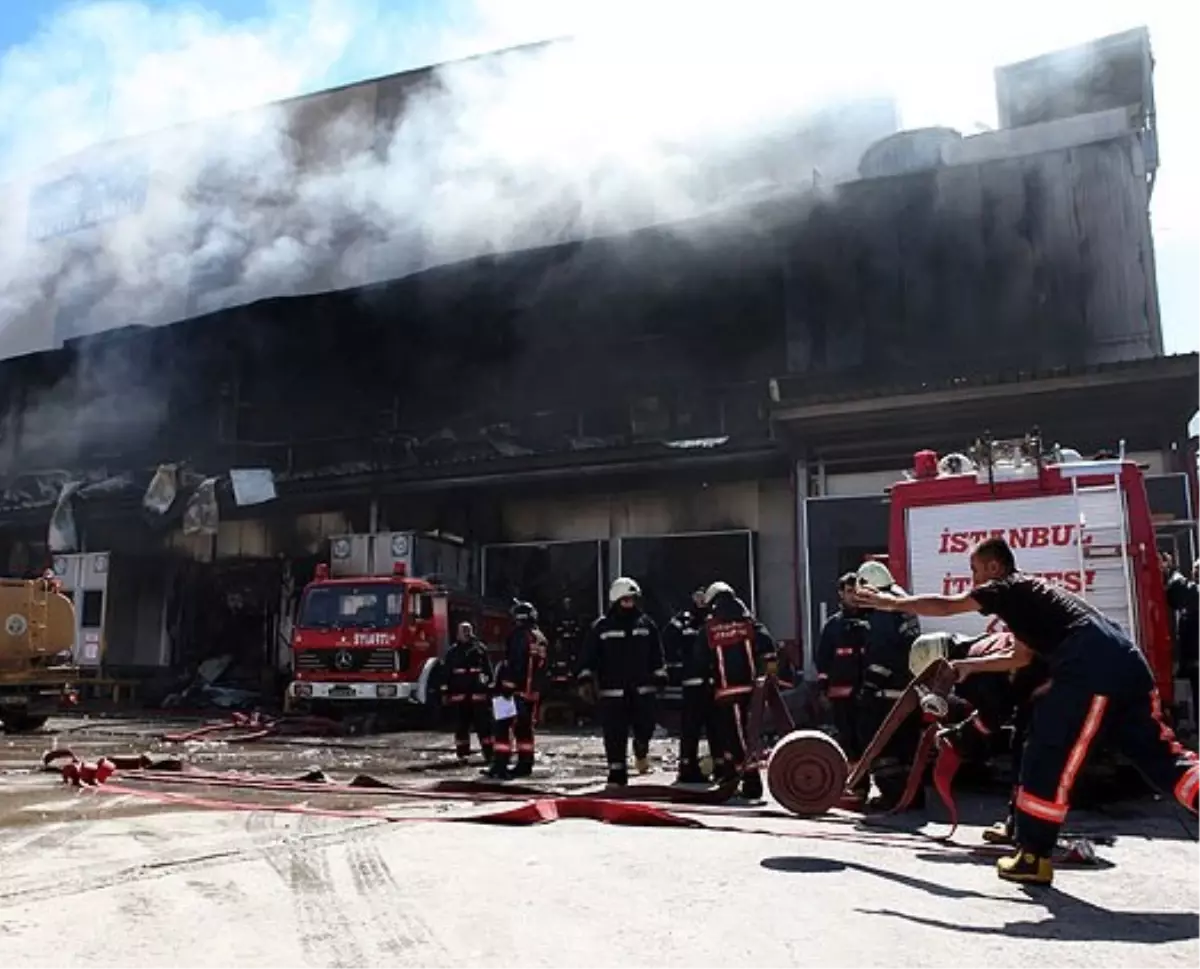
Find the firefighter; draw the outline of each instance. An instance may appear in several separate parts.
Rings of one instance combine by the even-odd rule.
[[[496,669],[494,690],[498,696],[515,701],[516,713],[514,717],[496,718],[495,725],[493,755],[489,776],[499,779],[528,776],[532,773],[535,749],[534,726],[546,663],[547,649],[546,638],[537,625],[537,610],[529,602],[517,601],[510,610],[515,625],[507,639],[504,658]],[[517,753],[516,769],[509,771],[509,764],[514,745]]]
[[[759,675],[775,676],[778,670],[776,647],[768,631],[752,614],[727,583],[718,581],[709,586],[705,593],[706,619],[697,644],[709,654],[708,676],[713,685],[713,719],[718,731],[719,762],[716,769],[717,780],[723,782],[741,776],[741,794],[755,801],[763,796],[763,786],[757,763],[752,761],[746,732],[750,700]]]
[[[1144,657],[1124,631],[1082,599],[1037,577],[1018,571],[1011,547],[1001,538],[989,538],[975,547],[970,559],[973,589],[958,595],[899,596],[860,588],[856,598],[870,608],[942,617],[974,612],[996,616],[1014,634],[1013,646],[1002,653],[953,661],[959,676],[1021,669],[1038,657],[1048,664],[1049,684],[1033,709],[1022,759],[1016,800],[1015,853],[997,863],[1001,879],[1049,885],[1053,877],[1051,856],[1070,805],[1071,790],[1095,737],[1103,729],[1158,790],[1169,791],[1192,813],[1196,813],[1200,771],[1195,753],[1184,749],[1164,720],[1153,675]]]
[[[681,694],[681,711],[678,783],[705,783],[708,779],[700,766],[699,747],[701,735],[705,734],[711,755],[715,761],[717,751],[716,732],[713,728],[713,688],[709,670],[708,648],[701,642],[700,634],[705,618],[704,600],[706,588],[701,586],[692,593],[692,607],[683,609],[671,620],[663,634],[664,653],[667,659],[668,680],[678,684]]]
[[[865,748],[907,686],[910,679],[908,661],[911,648],[921,631],[919,620],[911,613],[897,614],[865,607],[856,601],[869,627],[862,677],[862,684],[857,700],[863,711],[859,737]],[[920,724],[910,717],[896,731],[873,765],[870,778],[879,795],[867,804],[872,810],[890,810],[902,798],[920,739]],[[856,574],[857,589],[865,588],[902,594],[887,566],[876,561],[862,563]],[[918,790],[909,807],[918,809],[924,806],[924,786]]]
[[[816,655],[817,689],[828,701],[837,738],[848,758],[853,762],[861,757],[874,732],[871,726],[875,711],[869,710],[862,696],[864,662],[870,638],[870,623],[853,602],[853,594],[858,582],[856,573],[848,572],[839,579],[838,594],[841,608],[829,618],[822,629]]]
[[[579,679],[588,691],[594,689],[603,732],[609,786],[625,786],[628,782],[627,751],[631,730],[636,768],[642,775],[649,770],[649,745],[655,726],[656,694],[667,682],[661,639],[656,624],[639,607],[640,587],[632,578],[620,577],[613,582],[609,591],[610,606],[606,614],[593,623],[584,642]]]
[[[455,711],[455,746],[457,758],[465,761],[470,755],[470,736],[473,727],[479,739],[485,762],[491,762],[493,745],[489,690],[492,679],[491,663],[486,648],[475,635],[472,623],[464,621],[458,625],[455,641],[447,651],[444,661],[445,676],[441,687],[442,703]]]
[[[574,671],[577,667],[579,646],[582,634],[581,624],[574,610],[571,597],[563,597],[560,616],[554,628],[548,661],[549,691],[557,700],[569,702],[574,692]]]
[[[668,677],[668,687],[665,694],[669,699],[680,699],[682,695],[682,683],[685,658],[693,648],[698,630],[699,616],[703,614],[703,600],[705,587],[701,586],[692,592],[691,605],[685,607],[674,615],[663,630],[662,639]]]
[[[1200,563],[1193,563],[1191,582],[1176,568],[1173,557],[1164,553],[1162,561],[1168,607],[1176,613],[1176,638],[1179,676],[1189,680],[1191,688],[1191,719],[1193,723],[1200,723],[1200,711],[1198,707],[1198,666],[1200,646],[1200,596],[1197,585],[1197,568]]]

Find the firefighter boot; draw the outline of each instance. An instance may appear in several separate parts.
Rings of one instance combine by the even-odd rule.
[[[761,776],[758,770],[749,770],[742,777],[740,793],[742,797],[748,800],[761,800],[764,795],[764,790]]]
[[[513,778],[514,774],[509,768],[509,756],[506,754],[494,754],[487,767],[482,773],[485,777],[496,780],[509,780]]]
[[[639,756],[635,758],[635,770],[640,775],[648,774],[650,770],[650,764],[648,756]]]
[[[608,788],[622,788],[628,785],[628,773],[626,765],[623,764],[619,765],[610,765],[606,783]]]
[[[1040,885],[1051,885],[1053,878],[1053,869],[1051,859],[1023,849],[1018,849],[1014,855],[1000,859],[997,863],[998,876],[1002,879],[1020,883]]]
[[[685,764],[681,762],[675,783],[682,784],[704,784],[708,782],[708,778],[703,774],[698,765],[694,763]]]
[[[515,778],[526,778],[531,776],[533,772],[533,758],[530,754],[529,756],[519,756],[515,767],[511,774]]]

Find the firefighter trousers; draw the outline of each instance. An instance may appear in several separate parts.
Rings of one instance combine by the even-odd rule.
[[[711,757],[715,763],[720,755],[717,741],[718,731],[714,723],[714,709],[713,692],[711,684],[689,684],[682,687],[682,695],[679,758],[679,772],[682,777],[696,779],[700,773],[699,743],[702,735],[706,737]]]
[[[855,696],[829,699],[832,722],[839,743],[851,764],[859,759],[874,734],[873,723],[874,719],[866,704]],[[869,782],[864,778],[863,784],[864,790]]]
[[[720,778],[726,778],[736,775],[758,775],[758,764],[749,762],[749,739],[747,733],[749,718],[749,709],[752,691],[716,699],[713,706],[713,724],[715,728],[720,759],[715,770]]]
[[[630,736],[632,732],[634,757],[642,759],[648,756],[650,742],[656,725],[656,690],[652,687],[628,688],[621,692],[604,690],[598,698],[598,711],[601,721],[609,783],[625,784],[628,780],[627,756]]]
[[[466,758],[470,753],[470,738],[473,731],[477,736],[485,759],[491,759],[493,743],[490,702],[486,696],[466,698],[453,703],[455,731],[454,735],[456,756]]]
[[[910,715],[896,730],[875,761],[870,771],[870,779],[878,790],[881,808],[888,808],[899,802],[903,795],[919,744],[922,724],[920,718]],[[863,709],[859,736],[865,749],[904,691],[899,689],[887,689],[858,699]],[[920,808],[924,802],[924,787],[918,790],[911,807]]]
[[[495,721],[493,751],[493,766],[499,769],[507,768],[514,749],[517,755],[517,774],[527,775],[531,772],[534,761],[535,745],[534,725],[537,708],[537,699],[518,695],[515,699],[517,714],[515,718],[507,718]]]
[[[1015,799],[1016,841],[1023,849],[1049,857],[1069,809],[1072,787],[1090,752],[1099,741],[1110,742],[1128,758],[1157,790],[1172,794],[1185,807],[1195,814],[1200,773],[1195,752],[1184,749],[1163,719],[1159,696],[1144,658],[1118,629],[1098,622],[1075,633],[1059,647],[1062,654],[1052,670],[1049,690],[1035,701],[1020,764],[1019,781]]]

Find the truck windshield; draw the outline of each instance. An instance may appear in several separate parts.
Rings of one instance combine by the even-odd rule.
[[[301,605],[298,626],[311,628],[386,628],[400,624],[403,607],[403,591],[395,586],[363,584],[356,585],[318,586],[307,591]]]

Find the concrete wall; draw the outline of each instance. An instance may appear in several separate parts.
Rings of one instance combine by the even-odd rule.
[[[664,488],[654,491],[604,493],[536,499],[516,499],[503,503],[502,515],[505,539],[512,542],[579,540],[609,540],[625,537],[665,535],[693,532],[747,529],[757,534],[756,589],[759,616],[778,638],[796,637],[795,604],[796,572],[794,562],[794,493],[789,479],[779,479]]]

